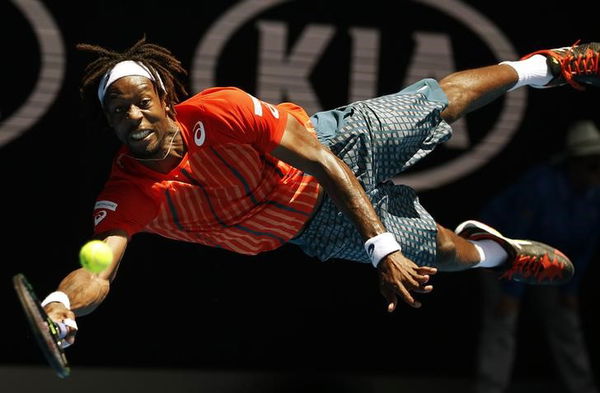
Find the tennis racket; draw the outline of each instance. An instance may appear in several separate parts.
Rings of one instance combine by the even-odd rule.
[[[67,359],[62,347],[61,342],[68,333],[68,327],[61,323],[57,323],[51,320],[41,306],[41,304],[36,295],[34,289],[23,274],[16,274],[13,278],[13,283],[23,310],[32,332],[39,346],[48,362],[60,378],[67,378],[70,374],[70,368],[68,364]]]

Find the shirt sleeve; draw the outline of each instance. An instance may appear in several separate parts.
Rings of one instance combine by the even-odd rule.
[[[253,145],[257,150],[268,153],[272,151],[280,142],[287,123],[287,112],[285,107],[277,106],[265,102],[244,91],[237,88],[217,88],[206,91],[202,104],[204,111],[203,121],[207,122],[206,126],[219,130],[223,135],[224,139],[230,138],[238,142]]]
[[[94,234],[98,234],[115,230],[120,230],[125,231],[130,239],[136,233],[141,232],[152,220],[155,216],[158,208],[154,200],[145,194],[136,186],[124,181],[109,182],[97,198],[93,211]]]

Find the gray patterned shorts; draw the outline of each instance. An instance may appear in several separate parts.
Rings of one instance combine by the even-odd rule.
[[[450,138],[452,131],[449,125],[441,119],[440,112],[447,107],[447,97],[434,79],[424,79],[397,93],[357,102],[329,111],[317,113],[311,117],[321,143],[326,145],[351,168],[364,188],[374,207],[388,231],[393,233],[400,244],[404,255],[419,265],[433,266],[435,262],[437,229],[434,219],[420,204],[415,191],[407,186],[393,184],[389,179],[409,167],[429,153],[439,144]],[[326,194],[320,207],[302,233],[289,242],[297,245],[308,255],[323,260],[342,259],[366,263],[370,261],[364,249],[364,241],[354,225],[337,207]]]

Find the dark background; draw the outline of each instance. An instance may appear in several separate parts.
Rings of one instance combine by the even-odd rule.
[[[480,314],[476,272],[440,273],[434,280],[435,292],[420,297],[425,306],[418,311],[402,304],[394,314],[386,313],[372,266],[339,261],[319,263],[290,246],[255,257],[243,257],[227,252],[141,234],[131,243],[108,298],[94,314],[79,319],[78,343],[67,352],[73,366],[112,366],[291,371],[301,370],[468,377],[473,375]],[[196,45],[213,22],[236,1],[200,2],[150,0],[139,3],[115,1],[77,2],[43,2],[59,25],[67,51],[67,76],[56,102],[39,122],[19,138],[1,147],[3,252],[0,298],[5,309],[2,326],[5,344],[0,351],[0,364],[39,364],[42,358],[28,333],[9,280],[14,273],[24,272],[42,296],[53,290],[64,275],[78,266],[77,252],[92,232],[91,208],[105,178],[117,143],[112,137],[86,125],[82,118],[77,86],[88,58],[74,50],[75,43],[87,41],[122,51],[146,33],[149,40],[170,48],[188,69]],[[527,167],[560,151],[564,127],[575,115],[598,119],[598,91],[579,92],[567,87],[546,90],[529,89],[526,115],[511,143],[488,164],[456,182],[421,193],[421,201],[440,222],[451,228],[465,219],[475,217],[485,200],[515,179]],[[353,7],[350,2],[296,2],[294,25],[316,22],[381,27],[387,44],[396,36],[410,54],[410,33],[422,24],[433,30],[437,22],[452,33],[456,65],[460,70],[500,62],[468,31],[447,17],[404,14],[402,7],[391,13],[390,2],[370,1],[370,7]],[[547,9],[523,10],[523,2],[466,2],[491,20],[507,36],[519,55],[539,49],[570,45],[580,38],[585,43],[599,38],[582,12]],[[40,66],[34,34],[12,2],[0,3],[2,53],[0,107],[3,118],[19,107],[31,89]],[[526,312],[521,321],[516,376],[554,374],[536,317]],[[334,55],[325,58],[313,80],[325,108],[344,104],[346,99],[335,92],[346,90],[340,69],[346,70],[347,64]],[[596,261],[584,281],[581,311],[593,365],[600,365],[599,321],[593,305],[599,294],[592,277],[599,272]],[[254,81],[247,65],[256,60],[235,42],[223,54],[223,65],[217,74],[219,84],[236,84],[252,92]],[[385,52],[381,58],[401,64],[396,70],[382,62],[380,94],[398,89],[405,54]],[[470,128],[491,124],[502,100],[469,119]],[[286,11],[283,7],[268,14],[275,19]],[[253,25],[244,27],[239,34],[252,34]],[[434,165],[433,157],[421,165]]]

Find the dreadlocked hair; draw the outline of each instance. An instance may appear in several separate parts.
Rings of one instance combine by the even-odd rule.
[[[101,105],[98,99],[97,92],[101,78],[119,62],[127,60],[137,61],[146,66],[156,81],[162,80],[165,90],[157,87],[158,94],[171,108],[169,115],[174,117],[175,111],[173,105],[181,101],[188,94],[184,85],[177,76],[186,76],[187,72],[182,66],[180,61],[174,57],[170,51],[165,48],[155,44],[147,43],[145,36],[128,49],[122,52],[113,51],[100,46],[82,43],[76,45],[76,49],[94,54],[98,58],[86,66],[81,82],[80,93],[86,117],[105,123]]]

